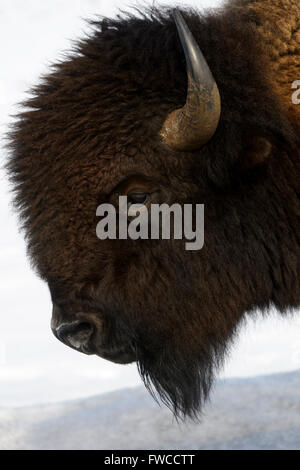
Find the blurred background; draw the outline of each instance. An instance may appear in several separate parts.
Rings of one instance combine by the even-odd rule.
[[[84,356],[59,343],[52,334],[50,328],[51,304],[47,286],[38,279],[30,268],[22,235],[18,231],[17,220],[10,203],[9,187],[3,169],[0,175],[0,311],[1,315],[0,332],[0,407],[15,406],[53,402],[93,395],[121,388],[134,386],[141,383],[135,365],[119,366],[95,357]],[[98,14],[109,16],[115,15],[119,9],[127,10],[133,3],[128,0],[32,0],[0,0],[0,42],[1,46],[0,99],[1,167],[5,160],[4,136],[9,124],[13,121],[12,115],[18,111],[17,103],[24,99],[27,91],[48,68],[50,64],[61,57],[63,52],[70,49],[72,40],[82,37],[90,29],[83,19],[94,17]],[[266,318],[249,319],[243,326],[226,364],[220,375],[224,377],[239,377],[300,369],[300,316],[290,316],[283,319],[274,311]],[[162,4],[193,5],[199,8],[214,7],[221,4],[223,0],[188,0],[184,2],[160,1],[144,1],[138,5],[157,5]]]

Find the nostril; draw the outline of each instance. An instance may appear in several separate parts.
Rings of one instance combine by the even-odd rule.
[[[87,346],[94,331],[94,326],[90,323],[77,321],[72,323],[66,323],[62,324],[55,330],[55,334],[59,340],[63,342],[76,349],[80,349],[84,346]]]

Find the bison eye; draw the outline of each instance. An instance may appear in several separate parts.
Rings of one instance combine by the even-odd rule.
[[[128,204],[144,204],[148,201],[149,195],[149,194],[141,192],[133,192],[128,195]]]

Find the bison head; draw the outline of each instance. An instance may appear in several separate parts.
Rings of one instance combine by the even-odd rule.
[[[171,12],[151,11],[150,15],[93,22],[93,32],[88,39],[81,41],[69,58],[57,65],[33,92],[11,135],[11,155],[8,168],[16,190],[16,203],[22,218],[32,262],[38,273],[49,284],[53,305],[52,329],[57,338],[79,351],[121,363],[136,362],[147,387],[158,394],[179,415],[195,415],[209,391],[214,371],[221,365],[227,348],[245,312],[274,303],[281,308],[299,304],[299,265],[295,250],[299,250],[295,228],[299,221],[297,217],[296,192],[298,160],[293,161],[297,139],[266,79],[269,59],[259,44],[258,33],[238,9],[203,18],[193,13],[185,13],[189,29],[179,13],[175,14],[177,29]],[[119,195],[127,195],[129,201],[149,206],[153,203],[205,204],[205,245],[201,251],[186,251],[182,240],[99,240],[96,235],[96,209],[101,202],[115,203]],[[190,30],[203,50],[202,55]],[[222,99],[221,119],[219,92]]]

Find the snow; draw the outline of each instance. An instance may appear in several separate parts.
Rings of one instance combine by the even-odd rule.
[[[297,404],[299,373],[259,379],[219,382],[212,408],[207,408],[202,426],[177,427],[167,410],[158,408],[143,388],[132,388],[142,383],[134,365],[124,366],[110,363],[98,358],[81,355],[58,342],[50,332],[51,304],[47,286],[40,281],[31,270],[25,255],[25,244],[17,228],[16,218],[9,204],[8,186],[4,173],[0,170],[0,307],[1,317],[0,342],[0,447],[41,448],[50,445],[54,448],[66,447],[117,448],[162,446],[166,447],[187,446],[239,446],[262,442],[272,446],[298,446]],[[25,93],[47,69],[50,62],[60,57],[60,52],[70,48],[70,39],[82,36],[87,27],[83,19],[98,14],[114,15],[118,8],[126,9],[130,2],[126,0],[28,0],[1,0],[0,9],[1,20],[0,41],[2,45],[0,79],[0,132],[5,131],[13,113],[17,111],[16,103],[24,99]],[[251,316],[241,330],[220,377],[251,376],[300,369],[300,316],[282,318],[274,310],[269,317],[255,319]],[[222,0],[185,0],[184,4],[201,7],[219,5]],[[99,397],[76,401],[73,400],[102,393]],[[1,166],[6,151],[1,148]],[[182,4],[168,0],[159,3]],[[143,4],[153,4],[152,0],[147,0]]]
[[[153,449],[157,450],[174,449],[190,450],[203,449],[243,450],[248,449],[300,449],[300,423],[299,419],[300,405],[299,397],[300,381],[300,372],[288,373],[248,379],[229,379],[218,381],[210,403],[206,407],[200,423],[177,423],[167,408],[158,406],[143,387],[121,390],[83,400],[69,401],[63,403],[15,409],[0,409],[0,450],[52,450],[69,449],[88,450],[105,449],[112,450]]]

